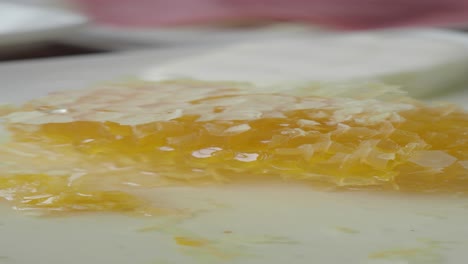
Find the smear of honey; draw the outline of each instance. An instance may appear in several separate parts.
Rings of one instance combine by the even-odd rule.
[[[195,247],[199,247],[204,246],[208,244],[208,241],[202,239],[198,239],[186,237],[174,237],[175,242],[179,245],[184,246]]]
[[[440,252],[443,247],[440,245],[444,243],[443,242],[428,240],[421,240],[424,244],[423,246],[410,248],[401,248],[385,250],[373,253],[369,255],[369,259],[380,259],[394,261],[404,261],[407,263],[435,264],[439,264],[444,263],[444,258]]]
[[[37,209],[43,209],[49,211],[58,213],[63,212],[98,212],[102,211],[111,212],[131,212],[150,213],[151,209],[145,201],[131,194],[120,191],[110,191],[96,190],[69,185],[66,177],[42,175],[17,175],[8,177],[0,177],[0,195],[5,199],[12,202],[15,208],[20,210]]]

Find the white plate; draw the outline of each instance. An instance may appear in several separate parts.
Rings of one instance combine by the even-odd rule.
[[[136,218],[114,215],[90,215],[60,218],[36,218],[12,211],[6,207],[0,210],[0,264],[24,264],[37,263],[60,264],[98,264],[102,263],[125,264],[181,264],[204,263],[281,264],[285,263],[304,264],[316,263],[341,264],[457,264],[466,262],[468,242],[468,199],[456,196],[448,197],[391,195],[378,194],[318,192],[302,186],[235,186],[227,186],[220,188],[177,188],[159,189],[147,194],[158,204],[189,208],[197,212],[190,218],[177,221],[167,217],[153,218]],[[18,102],[55,90],[78,88],[121,76],[139,75],[155,62],[163,63],[177,56],[195,53],[199,50],[173,50],[169,52],[148,51],[113,55],[102,55],[79,58],[13,63],[0,65],[0,92],[5,102]],[[208,240],[209,245],[205,247],[185,247],[176,244],[173,239],[178,236]],[[141,232],[141,228],[148,228],[147,232]]]
[[[292,83],[302,84],[312,81],[327,81],[382,80],[390,84],[401,85],[412,95],[421,97],[445,92],[445,90],[465,86],[468,82],[468,35],[465,33],[442,30],[415,29],[411,30],[396,30],[377,32],[354,32],[348,33],[310,32],[305,29],[301,31],[265,35],[261,38],[237,42],[226,47],[222,47],[205,54],[201,54],[165,65],[161,67],[157,66],[144,74],[144,78],[150,80],[158,80],[175,77],[208,80],[240,80],[253,82],[259,85],[274,85],[281,83],[287,86]]]
[[[29,44],[56,38],[62,35],[70,34],[76,29],[82,26],[87,22],[87,18],[76,13],[59,9],[41,7],[23,4],[17,4],[9,2],[0,2],[0,48],[9,47],[20,44]]]

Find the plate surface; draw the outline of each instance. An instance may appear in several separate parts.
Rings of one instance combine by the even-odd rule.
[[[69,34],[74,30],[86,24],[87,18],[76,13],[52,8],[45,8],[23,4],[17,4],[9,2],[0,2],[0,48],[10,47],[13,45],[34,43],[55,38],[59,36]]]
[[[232,186],[193,188],[187,187],[158,189],[145,193],[157,204],[189,209],[194,213],[186,218],[161,217],[157,218],[137,218],[115,215],[88,215],[60,218],[38,218],[13,211],[6,207],[0,209],[0,264],[22,264],[37,263],[60,264],[64,263],[77,264],[89,263],[138,264],[230,263],[256,264],[287,263],[308,264],[313,263],[404,264],[457,264],[466,261],[468,242],[468,199],[456,196],[443,197],[371,194],[355,192],[343,193],[315,191],[307,187],[282,184],[271,186]],[[9,63],[0,65],[0,78],[3,84],[0,88],[3,102],[19,102],[39,96],[51,91],[85,87],[101,81],[128,76],[137,76],[145,72],[157,62],[162,64],[175,58],[200,52],[199,50],[175,50],[134,52],[112,55],[85,56],[80,58]],[[208,246],[197,247],[183,246],[176,243],[177,237],[201,240]],[[449,96],[461,102],[468,102],[463,92]]]
[[[258,85],[297,84],[313,81],[331,81],[381,80],[390,84],[400,85],[413,96],[426,97],[445,92],[445,90],[465,86],[468,82],[466,74],[468,70],[468,36],[464,33],[442,30],[414,29],[410,30],[370,31],[346,33],[326,32],[313,32],[304,27],[302,31],[289,32],[289,35],[282,32],[247,41],[236,42],[226,47],[222,47],[205,54],[201,54],[146,71],[143,77],[150,80],[158,80],[175,77],[208,80],[240,80],[253,82]]]

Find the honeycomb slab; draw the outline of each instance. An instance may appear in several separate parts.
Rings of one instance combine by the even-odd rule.
[[[291,89],[257,88],[246,84],[191,81],[169,81],[154,83],[145,82],[55,93],[28,103],[7,113],[3,118],[11,139],[0,147],[1,162],[0,195],[20,208],[46,208],[55,210],[116,211],[142,210],[144,202],[134,190],[171,185],[222,184],[233,182],[250,182],[283,180],[346,189],[392,190],[410,192],[447,192],[466,193],[468,189],[468,113],[454,105],[429,105],[406,98],[390,87],[368,84],[352,88],[333,85],[318,85]]]

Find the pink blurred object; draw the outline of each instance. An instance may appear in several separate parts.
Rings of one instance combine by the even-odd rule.
[[[73,0],[98,23],[122,26],[135,26],[142,27],[188,25],[210,23],[219,23],[241,21],[293,21],[306,22],[341,29],[363,29],[406,26],[423,26],[468,25],[468,0]]]

